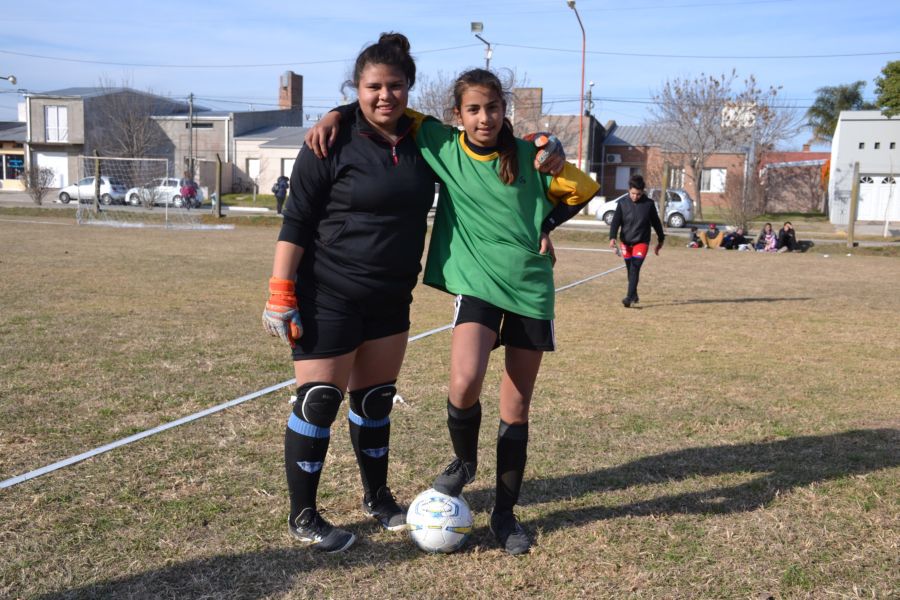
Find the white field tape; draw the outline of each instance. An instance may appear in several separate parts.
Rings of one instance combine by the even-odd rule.
[[[93,449],[12,478],[7,479],[0,482],[0,489],[11,487],[24,482],[128,444],[221,411],[253,399],[266,395],[295,383],[296,379],[291,379],[240,397],[176,420]],[[625,267],[620,266],[556,289],[557,293],[608,274]],[[410,337],[408,341],[411,342],[452,328],[452,323]]]

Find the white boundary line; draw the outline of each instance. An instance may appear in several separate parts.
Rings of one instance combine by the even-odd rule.
[[[142,432],[126,437],[110,443],[9,479],[0,482],[0,489],[8,488],[54,471],[156,434],[199,419],[256,398],[266,395],[295,383],[296,379],[291,379],[240,397]],[[558,293],[624,268],[624,265],[599,273],[556,289],[554,292]],[[411,342],[452,328],[452,323],[411,337],[407,340]]]

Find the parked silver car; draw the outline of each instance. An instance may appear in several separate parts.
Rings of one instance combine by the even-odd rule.
[[[666,215],[666,223],[669,227],[680,228],[693,219],[693,200],[685,189],[674,188],[667,190]],[[597,218],[603,220],[607,225],[611,224],[617,204],[620,200],[628,199],[628,194],[626,193],[603,204],[596,213]],[[657,188],[651,188],[645,191],[647,196],[658,202],[659,196],[661,190]]]
[[[72,199],[82,202],[89,202],[94,200],[95,194],[95,178],[92,176],[84,178],[73,184],[62,188],[58,194],[58,199],[65,204],[69,203]],[[105,205],[124,202],[126,195],[125,185],[119,179],[100,176],[100,202]]]
[[[180,179],[170,177],[168,178],[156,178],[144,185],[131,188],[125,194],[128,203],[134,206],[143,205],[147,206],[158,205],[173,205],[180,208],[186,205],[181,195]],[[203,193],[201,188],[196,188],[196,195],[190,207],[199,207],[203,200]]]

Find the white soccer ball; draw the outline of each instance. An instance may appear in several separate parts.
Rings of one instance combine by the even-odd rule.
[[[407,525],[413,540],[423,551],[449,553],[459,549],[467,540],[472,530],[473,520],[471,510],[463,497],[452,497],[441,493],[433,489],[428,489],[417,496],[410,505],[407,515]]]

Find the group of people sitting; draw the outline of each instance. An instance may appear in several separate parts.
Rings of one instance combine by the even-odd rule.
[[[697,227],[691,227],[691,240],[687,247],[696,248],[721,248],[731,250],[769,252],[786,252],[803,251],[796,238],[796,233],[790,221],[784,223],[783,227],[776,233],[770,223],[766,223],[756,239],[747,236],[743,227],[737,227],[732,231],[724,232],[717,228],[716,223],[711,223],[705,231],[698,231]]]

